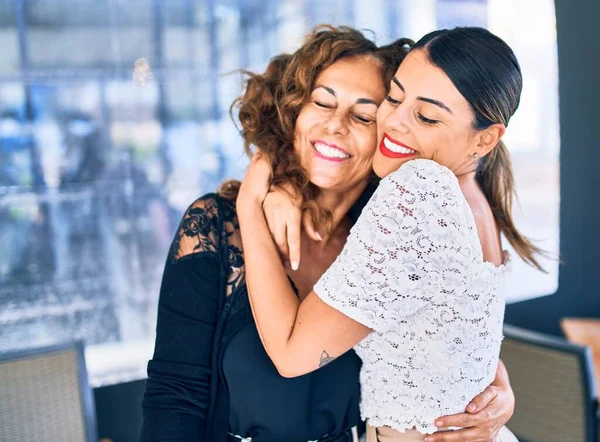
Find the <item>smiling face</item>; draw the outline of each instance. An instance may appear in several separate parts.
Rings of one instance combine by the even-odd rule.
[[[447,167],[457,175],[473,170],[476,166],[475,153],[480,157],[485,156],[497,143],[504,132],[504,126],[497,123],[479,132],[473,126],[474,114],[469,104],[444,72],[430,62],[425,51],[420,49],[411,51],[401,64],[392,82],[389,94],[378,110],[377,119],[379,144],[374,158],[373,167],[377,176],[384,177],[396,170],[404,163],[415,158],[431,159]]]
[[[307,170],[311,183],[322,189],[328,189],[344,192],[363,184],[371,171],[373,155],[376,148],[377,138],[376,116],[378,107],[385,97],[385,88],[382,78],[380,62],[369,56],[343,58],[337,61],[322,72],[317,78],[309,100],[302,109],[296,121],[294,147],[301,165]]]

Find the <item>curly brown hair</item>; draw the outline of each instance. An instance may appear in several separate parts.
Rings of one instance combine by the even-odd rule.
[[[318,25],[306,38],[303,45],[293,54],[284,54],[274,57],[263,74],[241,71],[245,77],[244,93],[233,102],[230,111],[232,119],[237,108],[246,153],[251,157],[253,146],[269,156],[273,171],[271,185],[276,187],[291,186],[295,193],[303,196],[303,209],[309,211],[316,225],[325,221],[328,225],[332,216],[314,202],[320,189],[310,183],[307,173],[299,163],[294,150],[294,136],[296,120],[302,108],[309,100],[316,80],[320,73],[338,60],[349,57],[366,56],[373,57],[381,63],[381,71],[386,87],[390,82],[392,77],[413,43],[410,39],[400,39],[389,45],[379,47],[358,30],[345,26]],[[226,181],[219,190],[219,194],[230,199],[236,199],[240,183],[236,181]]]

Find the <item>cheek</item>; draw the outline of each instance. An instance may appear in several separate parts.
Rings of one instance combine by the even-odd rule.
[[[426,158],[433,159],[437,162],[453,170],[461,165],[467,157],[471,145],[469,136],[464,132],[457,132],[451,131],[441,131],[427,139],[427,145],[424,150]]]
[[[462,133],[449,133],[443,135],[439,140],[440,152],[443,156],[449,160],[455,159],[462,155],[468,149],[469,143],[469,137]]]
[[[413,135],[423,158],[431,159],[445,156],[448,152],[450,150],[454,149],[456,142],[456,134],[452,132],[449,128],[443,127],[433,127],[418,125],[413,130]]]
[[[379,140],[383,136],[384,130],[384,124],[385,120],[391,111],[388,107],[386,99],[379,107],[376,116],[377,128],[377,135]]]
[[[309,103],[302,108],[296,120],[295,127],[295,133],[297,137],[304,138],[308,138],[315,129],[323,124],[326,119],[326,115],[320,110],[313,105]]]
[[[294,132],[294,151],[301,159],[305,149],[309,142],[310,136],[314,129],[316,123],[317,117],[311,110],[306,107],[301,111],[296,120]]]
[[[372,160],[374,154],[376,149],[378,137],[378,132],[375,124],[372,124],[365,133],[358,137],[358,144],[361,155],[361,157],[365,157],[369,159],[369,161]]]
[[[302,140],[298,132],[296,131],[294,135],[294,139],[293,146],[295,155],[301,160],[302,160]]]
[[[301,137],[307,130],[309,125],[310,117],[310,112],[304,107],[300,112],[296,120],[295,126],[294,131],[295,129],[295,138]]]

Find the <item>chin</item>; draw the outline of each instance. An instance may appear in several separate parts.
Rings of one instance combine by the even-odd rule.
[[[337,180],[333,177],[324,176],[320,175],[314,175],[309,177],[309,181],[315,186],[321,189],[329,189],[335,187]]]
[[[396,162],[388,161],[382,160],[384,161],[374,161],[373,166],[373,170],[378,177],[382,179],[399,168],[401,164],[396,164]]]
[[[380,166],[377,161],[374,161],[373,166],[373,171],[377,177],[382,178],[386,177],[385,176],[385,174],[382,174],[382,171]]]
[[[395,159],[391,159],[383,157],[376,157],[373,163],[373,170],[378,177],[382,179],[399,169],[403,164],[415,158],[412,158],[403,160]]]

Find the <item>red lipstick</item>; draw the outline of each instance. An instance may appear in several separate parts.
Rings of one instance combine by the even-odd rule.
[[[416,151],[408,146],[390,137],[384,133],[379,147],[382,154],[387,157],[392,158],[409,158],[418,155]],[[390,142],[399,146],[401,146],[412,151],[407,153],[403,152],[395,152],[391,150],[385,146],[385,142],[386,138]]]

